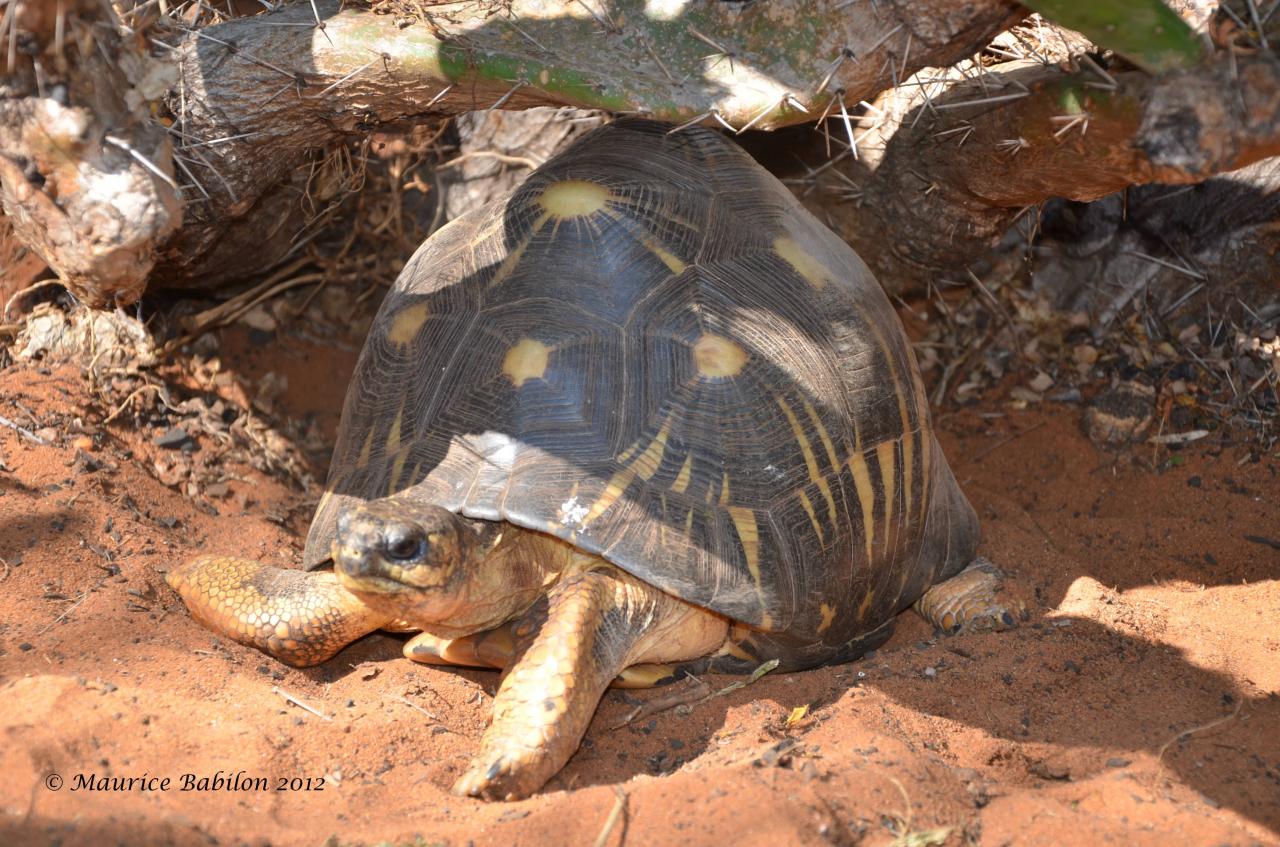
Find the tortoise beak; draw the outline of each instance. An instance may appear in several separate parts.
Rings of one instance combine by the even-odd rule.
[[[370,552],[372,548],[366,544],[345,544],[336,539],[331,546],[331,555],[339,582],[350,591],[368,594],[391,594],[405,591],[411,587],[395,579],[398,568],[388,565],[382,557]]]

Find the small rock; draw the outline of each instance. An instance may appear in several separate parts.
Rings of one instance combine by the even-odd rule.
[[[1046,399],[1052,402],[1067,404],[1077,404],[1081,402],[1083,398],[1079,388],[1071,387],[1047,395]]]
[[[1106,759],[1105,766],[1109,768],[1120,768],[1128,766],[1132,761],[1128,759],[1119,757],[1114,757]]]
[[[1097,446],[1114,447],[1130,443],[1140,438],[1152,424],[1154,416],[1155,389],[1137,381],[1125,381],[1099,393],[1084,412],[1083,421],[1084,430],[1092,442]]]
[[[752,763],[756,767],[787,767],[792,759],[791,754],[799,744],[795,739],[787,738],[777,743],[768,749]]]
[[[1098,360],[1098,350],[1092,346],[1087,344],[1081,344],[1073,348],[1073,359],[1077,364],[1086,365],[1091,365]]]
[[[936,678],[937,674],[937,669],[931,666],[924,669],[923,674],[926,678],[932,679]]]
[[[1061,764],[1042,761],[1036,761],[1031,763],[1028,769],[1034,775],[1047,780],[1068,780],[1070,777],[1070,771],[1066,766]]]
[[[276,320],[263,306],[258,305],[241,317],[240,321],[252,329],[264,332],[274,332],[278,325]]]
[[[77,448],[72,464],[74,472],[78,473],[90,473],[95,472],[103,467],[103,463],[82,449]]]
[[[1033,391],[1042,394],[1054,385],[1054,379],[1050,376],[1042,371],[1036,373],[1036,376],[1028,383],[1028,387]]]
[[[1014,386],[1010,391],[1010,397],[1014,400],[1029,404],[1034,404],[1039,403],[1043,399],[1040,393],[1030,390],[1022,386]]]
[[[1202,488],[1202,480],[1200,476],[1196,475],[1189,478],[1188,477],[1187,484],[1189,487],[1198,488]]]
[[[181,427],[173,427],[162,434],[157,436],[153,439],[153,443],[157,446],[167,449],[180,449],[192,439],[187,431]]]
[[[24,652],[30,651],[34,649],[34,647],[31,643],[23,642],[18,645],[19,649]]]

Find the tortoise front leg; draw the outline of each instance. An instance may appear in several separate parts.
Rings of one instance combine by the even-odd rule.
[[[254,647],[292,666],[303,667],[323,662],[360,637],[391,623],[391,618],[374,612],[339,584],[333,572],[310,572],[266,566],[246,559],[202,555],[166,573],[166,581],[178,593],[196,621],[221,635]]]
[[[1001,573],[989,560],[979,557],[953,577],[933,586],[914,604],[914,608],[936,628],[948,634],[1005,630],[1016,626],[1016,617],[1013,610],[1000,601]]]
[[[453,786],[453,793],[495,799],[517,799],[533,793],[562,768],[578,747],[605,690],[623,669],[638,663],[658,663],[693,659],[713,652],[723,645],[729,627],[723,618],[683,602],[613,568],[568,575],[551,589],[545,612],[528,617],[515,627],[517,632],[533,624],[537,634],[501,684],[494,701],[492,722],[482,739],[480,752]]]

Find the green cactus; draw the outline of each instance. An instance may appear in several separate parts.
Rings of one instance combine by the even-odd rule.
[[[1161,0],[1022,0],[1023,4],[1047,18],[1079,32],[1100,46],[1113,50],[1143,69],[1153,73],[1191,67],[1200,60],[1202,53],[1200,41],[1190,27]]]

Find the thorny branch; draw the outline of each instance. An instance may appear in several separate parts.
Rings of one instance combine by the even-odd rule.
[[[517,0],[508,4],[385,4],[395,15],[327,2],[303,3],[205,28],[173,31],[174,21],[147,28],[130,17],[131,37],[113,45],[100,39],[96,50],[124,65],[144,34],[174,77],[161,95],[167,140],[153,122],[123,132],[116,111],[96,103],[86,86],[72,85],[67,109],[80,117],[106,164],[65,143],[58,150],[83,176],[130,167],[139,210],[163,210],[149,226],[119,228],[88,245],[86,237],[44,238],[24,221],[41,205],[67,206],[72,185],[64,179],[56,199],[39,190],[54,166],[28,154],[29,139],[0,137],[0,154],[13,165],[4,174],[6,213],[20,223],[20,236],[32,244],[82,298],[96,305],[136,300],[150,271],[153,284],[207,287],[263,269],[290,252],[307,222],[300,203],[326,150],[353,136],[471,110],[553,104],[647,113],[676,122],[700,121],[763,128],[812,119],[835,95],[864,98],[892,84],[894,73],[958,60],[1024,12],[1009,0],[879,2],[850,15],[843,0],[758,4],[694,3],[670,14],[652,12],[642,0]],[[0,97],[0,108],[11,114],[49,101],[32,58],[28,83]],[[70,27],[81,34],[113,30],[86,3]],[[90,59],[69,49],[71,79],[89,69]],[[180,230],[170,180],[182,186],[184,222]],[[111,272],[80,268],[92,252]],[[84,203],[105,201],[79,191]],[[131,98],[127,90],[113,93],[115,101]]]
[[[848,146],[861,145],[859,105],[926,66],[946,67],[977,50],[1024,11],[1006,0],[884,0],[849,11],[848,0],[742,4],[699,2],[662,15],[640,0],[515,0],[511,3],[419,4],[412,0],[379,0],[378,11],[316,0],[200,29],[135,13],[122,21],[91,0],[61,3],[62,17],[29,0],[7,0],[26,45],[0,92],[0,197],[19,239],[33,247],[83,300],[95,305],[131,302],[149,285],[210,288],[266,270],[304,245],[317,207],[348,188],[325,170],[333,149],[353,138],[467,111],[552,104],[651,114],[678,124],[713,123],[738,131],[834,117]],[[1195,71],[1155,77],[1134,72],[1111,74],[1093,65],[1071,74],[1050,65],[989,71],[919,105],[888,139],[874,171],[845,151],[837,167],[822,166],[850,182],[863,201],[833,221],[893,289],[920,288],[943,271],[954,274],[998,236],[1021,209],[1053,195],[1089,199],[1143,181],[1194,182],[1280,151],[1280,69],[1265,51],[1253,56],[1228,52]]]
[[[831,219],[892,291],[920,290],[939,278],[963,279],[963,269],[984,253],[1028,207],[1056,196],[1088,202],[1131,186],[1152,183],[1193,184],[1280,153],[1280,63],[1268,53],[1249,57],[1225,55],[1195,70],[1152,77],[1140,72],[1111,73],[1087,66],[1076,72],[1021,61],[998,66],[939,95],[925,97],[894,126],[872,162],[844,160],[842,175],[858,199]]]

